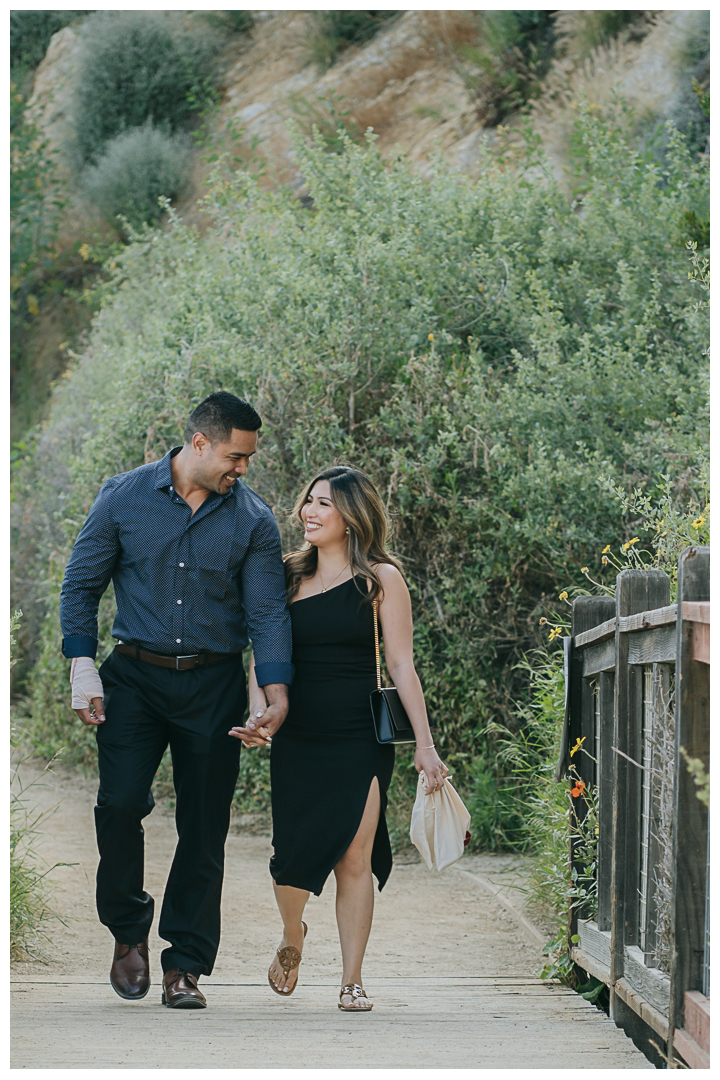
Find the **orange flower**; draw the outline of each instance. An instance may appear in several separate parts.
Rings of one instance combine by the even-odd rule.
[[[575,786],[571,790],[571,795],[574,797],[578,797],[582,794],[585,789],[586,785],[584,781],[580,779],[575,781]]]

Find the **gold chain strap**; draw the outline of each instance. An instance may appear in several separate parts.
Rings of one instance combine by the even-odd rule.
[[[377,677],[377,685],[378,689],[382,689],[381,666],[379,638],[378,621],[378,604],[377,600],[374,600],[372,606],[373,606],[374,624],[375,645]]]

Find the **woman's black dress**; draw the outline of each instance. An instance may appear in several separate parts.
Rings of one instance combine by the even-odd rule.
[[[289,693],[289,711],[285,721],[272,740],[271,769],[274,854],[269,863],[274,882],[320,894],[331,871],[349,847],[359,828],[373,778],[377,775],[381,797],[381,811],[372,854],[372,868],[381,890],[391,872],[392,858],[385,813],[394,760],[394,745],[377,743],[368,698],[377,685],[372,607],[367,601],[367,580],[358,576],[330,590],[290,603],[295,677]]]

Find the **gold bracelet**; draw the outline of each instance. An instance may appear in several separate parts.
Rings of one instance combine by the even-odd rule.
[[[434,742],[429,745],[431,746],[423,747],[416,746],[416,749],[422,750],[434,748],[435,745]]]

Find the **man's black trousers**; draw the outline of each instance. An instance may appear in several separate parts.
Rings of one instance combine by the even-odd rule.
[[[154,913],[154,900],[144,889],[144,830],[141,821],[155,806],[150,787],[168,743],[172,757],[178,842],[165,891],[158,932],[171,946],[162,952],[163,972],[177,967],[198,976],[212,972],[220,938],[220,912],[225,843],[239,764],[240,742],[227,734],[231,727],[242,723],[247,697],[244,671],[239,657],[184,672],[162,668],[113,652],[99,669],[105,692],[105,721],[97,730],[100,783],[95,816],[100,859],[97,876],[97,904],[100,920],[120,943],[135,944],[147,939]]]

